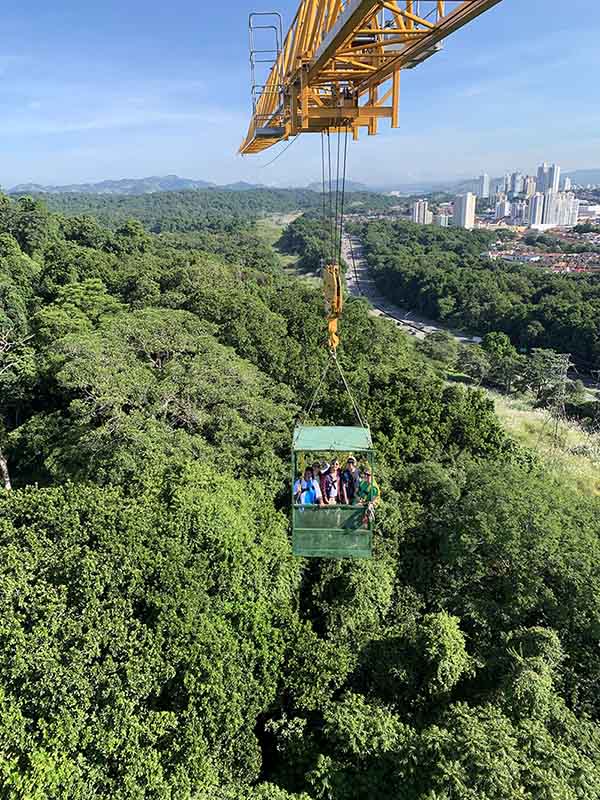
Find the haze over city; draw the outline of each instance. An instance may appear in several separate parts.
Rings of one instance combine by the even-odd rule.
[[[172,173],[224,183],[240,180],[270,184],[302,185],[319,178],[319,148],[316,136],[295,142],[292,151],[268,167],[278,148],[253,158],[240,158],[235,154],[247,126],[250,108],[246,18],[255,7],[250,1],[235,0],[224,10],[185,0],[148,10],[139,0],[124,5],[113,0],[96,6],[65,1],[51,7],[34,0],[25,15],[18,6],[8,6],[3,12],[0,100],[3,121],[0,138],[4,155],[0,177],[3,186],[30,181],[54,184]],[[572,0],[568,11],[572,18],[586,21],[577,31],[569,28],[561,0],[507,0],[449,39],[446,48],[415,70],[402,75],[400,130],[365,138],[351,149],[349,171],[353,180],[379,184],[469,177],[485,171],[498,176],[510,168],[527,172],[537,164],[541,153],[567,170],[600,166],[600,85],[594,79],[600,63],[595,31],[600,23],[600,4]],[[296,0],[283,0],[279,5],[286,27],[295,11]]]

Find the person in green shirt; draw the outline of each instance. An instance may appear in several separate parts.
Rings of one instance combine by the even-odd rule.
[[[380,491],[378,485],[373,479],[371,468],[368,464],[362,471],[362,479],[359,484],[357,493],[355,497],[355,502],[366,507],[362,523],[366,524],[374,519],[374,510],[380,501]]]
[[[378,485],[373,479],[371,469],[368,465],[362,472],[362,479],[359,483],[357,493],[357,501],[359,504],[366,505],[370,504],[377,505],[380,499],[380,491]]]

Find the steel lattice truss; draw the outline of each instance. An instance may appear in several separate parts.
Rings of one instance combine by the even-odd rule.
[[[276,57],[268,78],[264,86],[253,87],[254,107],[248,134],[240,149],[243,154],[258,152],[300,133],[349,127],[357,139],[360,127],[365,127],[371,135],[376,134],[379,119],[390,119],[392,127],[398,127],[400,70],[413,68],[440,49],[442,40],[502,0],[302,0],[293,22],[283,42],[277,44]]]

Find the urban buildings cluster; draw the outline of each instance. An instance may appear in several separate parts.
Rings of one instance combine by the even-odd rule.
[[[420,224],[433,224],[443,227],[454,226],[469,229],[475,228],[476,195],[472,193],[467,193],[456,197],[453,204],[447,203],[441,204],[439,213],[435,214],[430,210],[428,201],[421,199],[414,202],[411,208],[411,217],[413,222]]]
[[[414,202],[411,209],[413,222],[420,224],[435,224],[445,227],[449,225],[469,229],[475,228],[477,200],[486,201],[482,215],[484,220],[507,223],[512,225],[542,230],[559,227],[569,228],[577,225],[579,220],[600,218],[600,206],[581,203],[572,190],[572,182],[569,176],[561,176],[561,169],[559,165],[545,162],[538,167],[536,175],[526,175],[518,171],[506,174],[501,178],[492,180],[486,172],[475,181],[471,191],[458,195],[452,204],[442,204],[437,208],[440,213],[434,214],[427,200],[421,199]]]
[[[435,224],[442,227],[449,227],[451,217],[449,213],[440,213],[434,215],[429,208],[429,204],[427,200],[417,200],[412,206],[412,221],[419,224]]]
[[[544,163],[537,169],[537,175],[524,175],[520,172],[509,173],[492,183],[486,174],[479,177],[477,196],[486,199],[495,199],[494,217],[496,221],[507,220],[512,224],[541,230],[556,227],[567,227],[577,225],[581,205],[572,190],[571,180],[567,175],[561,180],[560,165]]]

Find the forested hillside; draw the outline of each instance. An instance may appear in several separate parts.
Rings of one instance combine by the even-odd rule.
[[[40,200],[0,198],[0,469],[6,490],[0,490],[0,796],[15,800],[163,799],[272,800],[567,800],[600,798],[600,528],[599,503],[557,485],[531,455],[506,438],[483,392],[445,385],[403,335],[354,299],[346,305],[340,359],[373,431],[382,495],[372,561],[294,560],[288,532],[289,452],[293,424],[318,384],[326,356],[321,293],[284,275],[273,253],[266,264],[246,253],[219,214],[212,227],[158,235],[116,213],[107,228],[91,217],[50,213]],[[342,424],[354,421],[351,405],[331,372],[313,421]]]
[[[522,348],[548,348],[571,354],[578,364],[587,369],[598,369],[600,365],[600,281],[595,277],[552,275],[527,265],[488,260],[483,254],[497,235],[483,231],[467,231],[415,225],[411,223],[378,221],[354,227],[364,243],[365,256],[381,291],[395,302],[417,310],[425,315],[484,334],[493,330],[507,333],[515,346]]]
[[[225,219],[240,219],[251,220],[270,213],[286,213],[299,210],[322,209],[323,198],[320,193],[306,189],[251,189],[247,191],[227,191],[214,188],[194,191],[158,192],[147,194],[123,196],[68,193],[39,195],[51,210],[68,215],[89,214],[95,216],[104,226],[113,227],[132,217],[140,220],[149,231],[156,232],[175,231],[179,232],[203,230],[210,221]],[[370,192],[348,192],[346,199],[348,208],[359,208],[369,210],[386,209],[398,203],[396,198]]]

